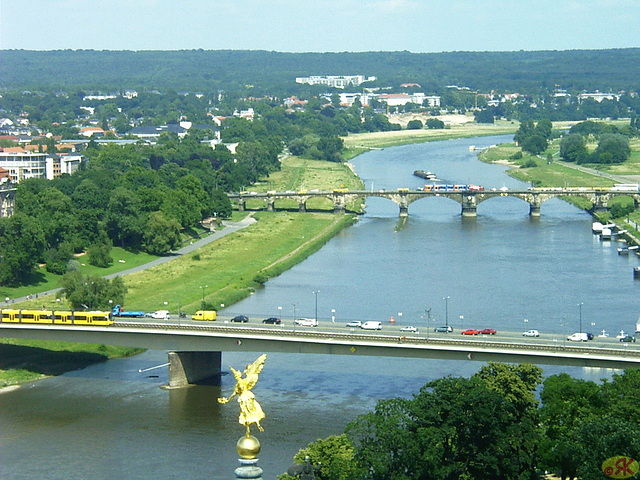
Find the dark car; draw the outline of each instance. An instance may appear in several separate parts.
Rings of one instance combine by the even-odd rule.
[[[263,320],[262,323],[269,324],[275,324],[280,325],[281,323],[281,319],[276,317],[270,317]]]
[[[453,332],[453,328],[450,326],[439,326],[434,328],[434,332],[439,333],[448,333]]]
[[[625,336],[620,338],[619,341],[622,342],[635,342],[636,340],[635,336],[629,335],[625,335]]]
[[[592,340],[594,339],[594,335],[591,333],[587,333],[587,338],[588,340]]]
[[[240,315],[233,317],[231,320],[231,322],[237,322],[246,323],[250,320],[249,319],[246,315]]]

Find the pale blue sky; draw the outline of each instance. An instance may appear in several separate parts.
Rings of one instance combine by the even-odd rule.
[[[640,0],[310,0],[102,0],[0,0],[0,49],[68,49],[122,50],[233,49],[266,50],[289,52],[391,51],[406,50],[413,52],[548,50],[590,49],[640,47]]]

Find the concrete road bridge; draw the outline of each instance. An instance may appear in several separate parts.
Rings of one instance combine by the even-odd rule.
[[[608,204],[611,199],[618,196],[627,196],[633,198],[636,209],[640,204],[640,192],[637,188],[633,190],[618,190],[614,188],[610,189],[594,188],[532,188],[524,190],[509,190],[503,189],[476,191],[465,190],[437,191],[411,190],[407,188],[400,188],[396,190],[355,190],[337,189],[326,191],[275,192],[259,193],[255,192],[247,193],[227,194],[231,201],[237,202],[239,211],[244,211],[248,200],[259,199],[265,202],[267,211],[275,211],[277,200],[288,199],[296,201],[300,212],[305,212],[307,201],[313,198],[325,198],[333,202],[333,209],[335,213],[345,213],[347,205],[361,198],[378,197],[388,199],[397,204],[399,208],[399,215],[403,217],[408,215],[409,205],[424,198],[437,197],[449,198],[461,205],[461,216],[466,217],[476,217],[478,204],[497,197],[516,197],[529,204],[529,214],[533,217],[540,216],[541,204],[553,198],[581,197],[592,203],[594,212],[608,211]]]
[[[261,325],[181,321],[162,322],[143,320],[119,320],[108,326],[72,325],[37,325],[25,323],[0,323],[0,336],[4,337],[79,342],[138,347],[169,351],[169,375],[170,387],[182,387],[221,375],[222,352],[270,352],[403,357],[487,362],[492,361],[622,369],[640,366],[640,343],[620,343],[614,338],[598,339],[585,343],[568,342],[556,334],[543,334],[538,338],[525,338],[518,332],[487,336],[466,337],[455,333],[447,334],[405,335],[388,327],[372,332],[324,322],[317,327],[297,327],[278,325]]]

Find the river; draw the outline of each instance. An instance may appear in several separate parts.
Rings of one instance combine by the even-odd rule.
[[[543,204],[541,219],[529,219],[527,203],[505,197],[481,203],[476,220],[462,220],[459,204],[439,197],[412,203],[406,225],[398,229],[398,206],[385,199],[369,199],[366,215],[301,264],[275,278],[250,297],[222,313],[290,318],[315,315],[316,298],[319,318],[354,319],[383,321],[386,328],[412,324],[424,327],[448,320],[455,328],[480,327],[515,330],[534,328],[560,336],[578,330],[581,319],[584,331],[605,329],[614,336],[620,329],[631,331],[640,310],[639,285],[632,280],[632,267],[638,264],[636,257],[619,257],[612,242],[601,242],[591,234],[591,216],[557,199]],[[235,442],[243,433],[236,404],[218,405],[216,397],[230,394],[234,384],[233,376],[224,375],[221,387],[199,387],[170,391],[158,388],[167,382],[167,368],[139,371],[166,362],[166,352],[150,351],[132,358],[113,360],[0,394],[0,476],[3,480],[34,479],[229,479],[236,465]],[[470,376],[482,365],[475,362],[328,356],[269,354],[255,392],[266,413],[260,458],[265,479],[274,479],[291,464],[294,453],[311,441],[341,432],[352,418],[373,408],[378,399],[415,394],[424,383],[445,375]],[[431,170],[448,183],[479,183],[488,188],[524,186],[504,174],[504,166],[482,164],[468,146],[482,147],[506,141],[509,137],[489,137],[404,146],[369,152],[352,161],[368,189],[419,188],[425,181],[411,175],[415,169]],[[566,371],[576,377],[595,381],[611,376],[611,370],[545,367],[545,375]],[[257,358],[257,354],[223,353],[223,364],[240,368]]]

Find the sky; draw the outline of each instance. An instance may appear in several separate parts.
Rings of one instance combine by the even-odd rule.
[[[408,51],[416,53],[462,51],[491,51],[595,49],[640,47],[640,0],[292,0],[0,0],[0,49],[54,50],[59,49],[130,50],[170,50],[193,49],[216,50],[263,50],[285,52],[323,52]]]

